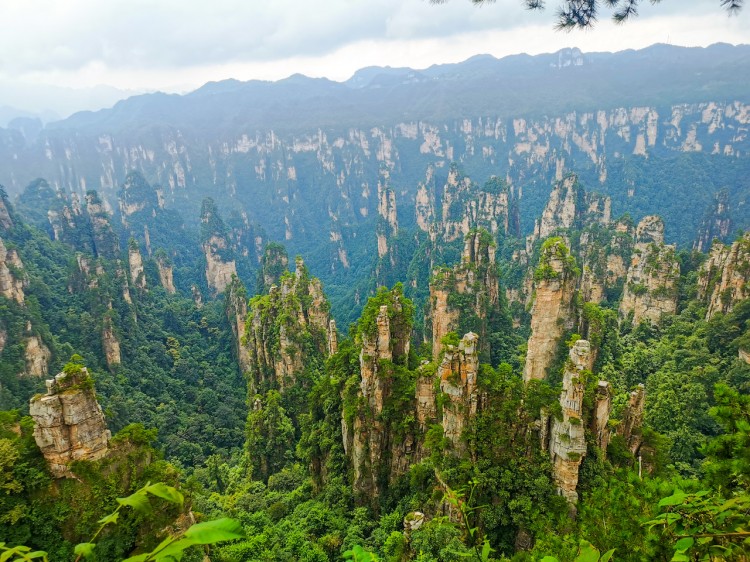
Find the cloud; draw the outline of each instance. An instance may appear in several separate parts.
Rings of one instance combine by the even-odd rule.
[[[661,40],[678,44],[706,44],[717,41],[750,42],[750,6],[737,17],[727,17],[716,0],[683,0],[652,5],[643,0],[640,18],[619,28],[604,19],[589,32],[554,33],[554,1],[545,12],[524,11],[521,0],[500,0],[476,8],[467,0],[451,0],[440,6],[422,0],[213,0],[209,2],[134,0],[33,0],[4,4],[4,33],[0,35],[0,80],[33,83],[50,83],[71,86],[105,83],[124,88],[188,89],[207,81],[230,77],[275,79],[297,72],[343,80],[359,67],[373,64],[424,67],[437,62],[456,62],[474,54],[488,52],[497,56],[521,52],[550,52],[565,46],[578,46],[587,50],[612,50],[644,46]]]

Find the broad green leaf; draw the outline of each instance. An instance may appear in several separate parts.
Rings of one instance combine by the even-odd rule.
[[[90,557],[93,553],[95,547],[95,543],[80,543],[75,546],[74,553],[79,556],[83,555],[82,556],[86,558]]]
[[[615,551],[615,549],[611,549],[603,554],[600,559],[599,562],[608,562],[612,557]]]
[[[600,555],[599,549],[597,549],[587,541],[581,540],[579,544],[579,554],[575,560],[575,562],[598,562]]]
[[[245,534],[240,522],[227,518],[222,518],[217,520],[194,524],[184,534],[185,538],[192,539],[197,544],[213,544],[217,542],[245,538]]]
[[[153,495],[161,498],[172,503],[183,504],[184,500],[184,496],[174,488],[162,483],[155,483],[144,488],[145,491]]]
[[[689,559],[690,560],[688,556],[681,552],[675,552],[671,560],[673,562],[689,562]]]
[[[162,549],[160,549],[161,545],[152,551],[152,553],[156,553],[156,560],[160,559],[163,557],[172,557],[181,556],[182,552],[188,548],[197,544],[194,540],[187,538],[183,538],[173,542]]]
[[[146,495],[142,490],[140,490],[125,498],[117,498],[117,502],[123,505],[131,507],[137,511],[144,512],[148,512],[152,509]]]
[[[489,560],[489,556],[492,550],[489,541],[485,539],[482,550],[482,560],[485,561]]]
[[[147,561],[150,555],[150,553],[144,553],[146,554],[141,554],[131,557],[127,558],[121,562],[143,562]]]
[[[682,504],[687,496],[684,492],[678,489],[674,493],[672,496],[666,497],[661,499],[658,504],[659,507],[679,505]]]
[[[114,512],[99,520],[98,523],[99,523],[103,525],[112,524],[116,524],[118,520],[119,516],[119,512]]]
[[[546,556],[542,558],[540,562],[558,562],[560,561],[556,558],[552,556]]]
[[[695,541],[692,537],[683,537],[675,543],[674,548],[675,550],[683,552],[687,550],[688,548],[692,547]]]
[[[40,558],[44,560],[47,560],[47,552],[43,551],[35,551],[27,554],[24,556],[28,559],[38,559]]]

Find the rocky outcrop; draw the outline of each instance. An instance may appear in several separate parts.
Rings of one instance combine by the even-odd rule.
[[[698,297],[707,303],[707,309],[706,318],[709,319],[718,312],[725,313],[731,311],[735,304],[739,301],[750,297],[750,233],[746,233],[729,246],[718,242],[714,244],[708,258],[699,271]]]
[[[390,186],[390,171],[386,168],[381,166],[380,175],[377,187],[379,219],[377,229],[377,239],[378,257],[382,259],[389,251],[389,247],[388,240],[397,234],[398,230],[398,226],[395,191]]]
[[[328,326],[328,340],[327,338],[328,343],[327,347],[329,356],[336,354],[338,351],[338,334],[335,320],[331,319]]]
[[[176,289],[174,285],[173,274],[173,266],[167,254],[162,250],[157,250],[154,255],[155,260],[161,285],[168,294],[176,294]]]
[[[712,208],[707,212],[702,221],[695,241],[693,245],[693,249],[703,252],[709,251],[715,239],[723,241],[728,237],[732,229],[732,222],[729,211],[729,191],[725,189],[716,194]]]
[[[131,238],[128,249],[128,260],[130,275],[130,279],[133,286],[144,291],[147,287],[147,282],[145,274],[143,260],[137,242]]]
[[[362,345],[359,357],[360,369],[360,384],[349,408],[355,409],[350,419],[345,406],[342,422],[345,449],[353,467],[354,489],[358,497],[370,502],[377,498],[385,487],[407,471],[416,448],[412,434],[399,427],[394,416],[384,416],[386,408],[395,398],[394,380],[397,369],[404,367],[408,360],[411,331],[411,305],[407,306],[398,287],[389,292],[381,292],[366,305],[358,327],[358,342]],[[403,398],[413,400],[413,396]]]
[[[642,429],[644,417],[645,405],[645,385],[639,384],[630,394],[629,400],[624,412],[623,419],[617,429],[617,434],[622,436],[629,451],[637,457],[643,443]]]
[[[677,284],[680,274],[679,263],[676,256],[674,245],[664,245],[664,223],[658,216],[647,216],[642,219],[636,228],[635,244],[619,310],[621,317],[628,318],[631,314],[633,324],[637,325],[645,320],[657,326],[664,315],[676,313],[677,303]]]
[[[445,348],[443,358],[437,372],[440,382],[440,391],[447,399],[443,401],[442,414],[442,424],[444,436],[449,440],[454,451],[460,453],[465,450],[465,446],[461,439],[464,429],[471,424],[477,412],[479,400],[477,385],[477,378],[479,366],[478,343],[478,335],[470,332],[461,339],[457,347],[450,345]]]
[[[435,173],[433,165],[428,167],[424,181],[418,184],[415,200],[415,214],[417,227],[424,232],[434,233],[433,222],[435,219]]]
[[[541,218],[535,224],[534,237],[538,240],[543,240],[561,231],[570,229],[574,227],[582,228],[587,224],[597,223],[603,225],[608,225],[611,220],[611,203],[609,198],[591,193],[587,193],[580,187],[577,176],[571,173],[557,183],[551,193]]]
[[[304,370],[320,363],[328,352],[329,328],[329,306],[318,279],[310,277],[302,260],[297,258],[295,274],[287,272],[281,276],[280,284],[272,286],[268,294],[250,300],[244,337],[248,355],[246,359],[249,383],[252,393],[274,388],[282,391],[295,385]],[[303,345],[308,337],[314,344],[310,347]],[[242,341],[238,328],[237,338]]]
[[[205,273],[208,286],[214,294],[222,293],[230,283],[233,276],[237,276],[236,263],[234,259],[226,259],[222,256],[227,249],[226,239],[216,236],[211,236],[207,241],[203,243],[203,249],[206,261],[206,266]]]
[[[240,280],[235,275],[226,292],[226,313],[233,333],[235,345],[235,352],[240,369],[243,373],[247,373],[251,368],[251,357],[245,337],[248,312],[247,307],[248,302],[246,289]]]
[[[495,262],[495,244],[492,236],[485,230],[472,230],[466,236],[460,264],[452,268],[440,268],[434,271],[430,284],[430,299],[426,323],[431,326],[433,359],[437,360],[441,352],[441,342],[448,333],[459,329],[459,319],[461,315],[474,315],[478,321],[479,337],[486,339],[487,327],[490,316],[499,312],[500,295],[499,276]],[[488,350],[486,340],[484,350]]]
[[[104,314],[102,330],[102,348],[108,368],[112,369],[121,363],[121,353],[120,344],[115,332],[113,323],[111,313]]]
[[[14,222],[11,216],[10,206],[7,195],[3,187],[0,184],[0,229],[6,231],[10,229],[14,226]]]
[[[590,423],[590,429],[593,436],[603,458],[605,458],[611,435],[609,424],[609,419],[612,408],[612,392],[611,385],[606,381],[600,380],[597,385],[592,419]]]
[[[563,389],[560,396],[560,403],[562,410],[562,419],[554,418],[551,426],[549,447],[553,468],[553,476],[559,493],[567,499],[569,503],[576,504],[578,500],[577,488],[579,473],[579,468],[587,449],[585,435],[585,426],[583,420],[583,402],[585,386],[585,371],[588,367],[590,356],[590,346],[587,340],[578,340],[570,350],[569,359],[563,373]]]
[[[13,300],[20,304],[24,304],[25,295],[24,290],[27,280],[23,264],[16,250],[14,249],[7,249],[2,239],[0,237],[0,294],[9,300]]]
[[[207,198],[202,202],[201,217],[201,234],[202,246],[206,262],[205,273],[208,287],[214,295],[222,293],[231,282],[233,276],[237,275],[236,262],[234,258],[234,252],[230,247],[227,237],[227,228],[218,213],[216,205],[212,199]]]
[[[102,409],[98,404],[91,379],[85,367],[72,366],[74,368],[59,374],[53,379],[47,381],[47,395],[38,395],[31,399],[29,406],[29,412],[35,423],[34,438],[46,460],[53,476],[57,478],[74,477],[69,467],[71,462],[77,460],[99,460],[107,454],[110,433],[107,429]]]
[[[283,273],[288,270],[289,261],[285,247],[277,243],[270,243],[266,245],[261,262],[261,269],[259,273],[259,283],[258,290],[262,293],[267,293],[273,285],[278,285]]]
[[[118,238],[112,227],[109,214],[104,203],[99,197],[96,191],[88,191],[86,195],[86,213],[90,222],[93,239],[94,253],[97,256],[113,259],[117,257],[119,253],[119,247]]]
[[[560,341],[566,330],[572,328],[575,322],[573,311],[573,299],[576,282],[574,268],[575,262],[561,238],[549,238],[542,246],[539,263],[534,276],[534,287],[535,297],[531,313],[531,335],[528,341],[527,353],[523,377],[525,381],[546,379],[548,367],[549,369],[557,354]]]
[[[39,335],[31,334],[24,338],[24,357],[25,367],[22,376],[36,377],[39,378],[48,375],[49,361],[51,360],[52,354]],[[27,332],[31,332],[31,324],[27,323]]]

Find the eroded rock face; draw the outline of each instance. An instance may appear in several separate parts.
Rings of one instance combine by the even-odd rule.
[[[119,253],[119,245],[117,236],[112,227],[110,220],[110,215],[107,210],[104,203],[95,191],[89,191],[86,195],[86,209],[92,228],[95,255],[111,259],[116,258]]]
[[[383,488],[407,471],[416,451],[414,436],[409,433],[397,435],[392,420],[384,419],[382,413],[391,396],[392,384],[396,370],[408,361],[411,330],[411,319],[403,310],[401,293],[392,292],[389,296],[389,304],[380,306],[372,325],[361,326],[360,383],[357,393],[357,410],[350,423],[345,416],[341,418],[346,451],[352,463],[354,474],[354,489],[357,496],[371,501],[379,496]]]
[[[556,184],[550,195],[549,199],[541,218],[536,223],[534,235],[536,239],[543,240],[562,230],[566,230],[577,226],[582,227],[584,221],[589,224],[596,222],[603,225],[608,225],[611,220],[611,203],[609,198],[590,193],[586,193],[580,188],[576,174],[570,174]]]
[[[693,249],[703,252],[707,252],[711,247],[714,239],[725,240],[729,235],[732,229],[732,222],[729,211],[729,194],[728,190],[723,190],[716,195],[713,206],[704,218],[699,229],[696,239],[693,245]]]
[[[631,394],[626,408],[622,422],[617,429],[617,433],[623,436],[630,452],[637,457],[643,443],[642,428],[644,418],[645,402],[645,387],[641,383]]]
[[[173,267],[166,255],[156,255],[155,259],[161,284],[167,293],[171,294],[175,294],[176,290],[173,279]]]
[[[34,438],[46,460],[53,476],[58,478],[75,476],[70,472],[69,465],[74,460],[99,460],[107,454],[110,433],[107,429],[103,412],[96,399],[93,384],[86,369],[82,367],[79,372],[68,374],[60,373],[53,379],[47,381],[47,395],[31,398],[29,410],[35,423]]]
[[[246,328],[248,312],[247,307],[247,293],[245,288],[241,281],[235,276],[226,292],[226,312],[234,336],[235,346],[235,350],[240,370],[244,373],[248,372],[251,368],[251,364],[252,358],[246,340]]]
[[[0,192],[0,227],[4,230],[8,230],[13,227],[14,224],[10,214],[9,207],[4,191]]]
[[[701,268],[699,276],[698,296],[708,303],[706,318],[709,319],[718,312],[726,313],[732,310],[735,304],[741,300],[750,297],[750,233],[746,233],[730,246],[719,243],[714,244],[707,260]]]
[[[49,362],[52,356],[50,351],[39,335],[29,335],[25,340],[24,358],[25,362],[25,368],[22,376],[41,377],[48,375]],[[27,325],[27,331],[30,331],[31,325]]]
[[[282,392],[295,384],[299,375],[313,358],[301,343],[307,334],[314,341],[313,352],[318,359],[325,357],[328,351],[329,329],[329,306],[318,279],[310,277],[302,259],[297,259],[295,274],[285,273],[280,280],[280,285],[271,287],[269,294],[252,301],[248,311],[244,337],[246,342],[249,385],[252,393],[260,389],[277,388]]]
[[[25,298],[24,288],[26,284],[26,277],[23,264],[18,254],[15,249],[8,250],[4,244],[2,239],[0,239],[0,295],[1,295],[22,305]]]
[[[223,292],[230,283],[233,276],[237,276],[236,264],[235,260],[224,260],[222,257],[222,251],[227,250],[227,244],[225,239],[217,236],[212,236],[203,244],[203,248],[206,261],[206,278],[209,288],[216,294]]]
[[[143,290],[147,289],[147,285],[142,256],[136,242],[133,241],[129,246],[128,253],[128,260],[131,282],[133,286]]]
[[[547,378],[547,371],[557,352],[558,346],[566,328],[572,327],[574,319],[572,309],[576,281],[567,262],[569,252],[561,239],[550,239],[550,243],[543,246],[534,286],[536,295],[531,313],[531,335],[528,342],[526,361],[524,369],[524,381],[541,380]]]
[[[674,245],[664,245],[664,226],[660,217],[648,216],[642,219],[636,230],[635,244],[619,310],[622,317],[629,317],[631,313],[634,326],[646,320],[657,326],[664,315],[676,313],[677,303],[677,283],[680,272]]]
[[[377,229],[378,253],[378,257],[382,258],[388,253],[389,249],[388,240],[398,232],[398,226],[395,191],[390,188],[390,172],[385,168],[381,168],[379,181],[377,186],[378,202],[378,213],[380,218]]]
[[[102,335],[102,346],[106,362],[110,370],[121,363],[121,356],[120,343],[116,336],[112,320],[109,315],[105,315],[103,320]]]
[[[590,425],[591,431],[595,438],[596,443],[603,456],[605,456],[610,439],[609,418],[612,408],[612,390],[610,384],[606,381],[600,380],[597,385],[593,415]]]
[[[482,332],[478,337],[486,339],[486,322],[490,314],[498,308],[500,292],[499,277],[495,264],[495,246],[492,236],[485,230],[475,230],[466,236],[461,262],[451,269],[443,268],[436,270],[430,283],[430,298],[428,314],[426,320],[431,323],[433,359],[437,360],[441,352],[441,342],[445,335],[457,329],[460,314],[474,313],[482,322]],[[469,298],[459,303],[450,301],[463,295]]]
[[[584,372],[588,367],[590,356],[590,346],[587,340],[578,340],[572,348],[563,375],[563,389],[559,399],[562,410],[562,420],[553,419],[550,435],[550,453],[553,464],[553,476],[559,492],[572,504],[576,504],[578,500],[577,488],[579,468],[586,451],[585,426],[583,419],[583,402],[585,385]]]
[[[461,437],[466,426],[471,423],[477,412],[479,399],[477,387],[477,378],[479,366],[478,345],[479,335],[469,332],[462,339],[457,348],[450,346],[446,349],[438,371],[441,392],[448,397],[443,406],[442,423],[444,435],[450,442],[455,451],[460,452],[465,449]]]

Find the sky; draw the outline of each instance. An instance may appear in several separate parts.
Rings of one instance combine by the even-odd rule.
[[[475,7],[469,0],[450,0],[438,6],[425,0],[225,0],[126,0],[0,0],[0,104],[36,112],[50,108],[61,116],[77,109],[101,107],[129,94],[146,91],[187,92],[207,82],[230,78],[276,80],[296,73],[345,81],[359,68],[372,65],[423,68],[436,63],[459,62],[474,55],[488,53],[498,57],[524,52],[534,54],[556,51],[565,47],[579,47],[585,52],[640,48],[659,42],[688,46],[705,46],[715,42],[750,43],[750,6],[731,18],[720,8],[719,0],[664,0],[655,7],[645,0],[638,18],[618,27],[604,16],[592,30],[563,32],[553,30],[556,0],[549,0],[547,10],[528,12],[519,0],[501,0]]]

